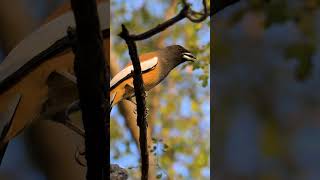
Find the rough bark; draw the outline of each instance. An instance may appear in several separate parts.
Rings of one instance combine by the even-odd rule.
[[[71,0],[71,6],[75,15],[76,27],[76,36],[77,42],[74,47],[75,59],[74,67],[77,80],[77,84],[79,91],[79,96],[82,113],[82,118],[86,136],[85,137],[85,143],[87,167],[87,179],[92,180],[101,180],[109,178],[109,172],[110,168],[109,159],[110,140],[109,131],[109,119],[107,115],[107,109],[109,109],[109,101],[109,82],[110,76],[108,62],[106,66],[102,42],[102,38],[100,30],[100,25],[97,10],[97,5],[95,0]]]
[[[140,62],[138,54],[138,52],[135,41],[133,38],[133,36],[129,34],[129,32],[123,24],[122,27],[122,32],[118,35],[126,41],[129,50],[129,54],[132,62],[133,68],[133,82],[135,95],[137,106],[137,124],[139,127],[139,139],[141,159],[141,180],[147,180],[148,178],[149,164],[149,159],[147,139],[147,123],[146,114],[147,116],[146,109],[146,103],[145,99],[146,95],[143,82],[141,69]]]

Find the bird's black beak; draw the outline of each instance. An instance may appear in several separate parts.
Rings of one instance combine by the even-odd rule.
[[[197,60],[195,56],[192,54],[188,52],[182,53],[183,56],[181,57],[186,61],[192,61],[193,62]]]

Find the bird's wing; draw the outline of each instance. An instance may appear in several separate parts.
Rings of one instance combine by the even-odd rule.
[[[42,26],[37,30],[32,33],[19,43],[8,55],[5,59],[0,65],[0,88],[1,90],[1,85],[5,84],[9,77],[11,77],[14,73],[18,72],[22,73],[29,70],[30,68],[25,69],[27,63],[31,64],[30,63],[37,56],[42,53],[43,56],[42,59],[46,57],[46,54],[43,54],[44,52],[49,53],[54,53],[51,51],[57,51],[58,47],[51,47],[67,36],[67,30],[69,26],[75,27],[75,22],[73,13],[70,11]],[[102,30],[108,29],[110,26],[108,15],[109,13],[109,1],[98,4],[98,13]],[[45,51],[50,47],[53,48],[48,52]],[[32,64],[38,64],[33,62]]]
[[[114,76],[110,82],[110,87],[111,89],[117,84],[131,77],[131,73],[133,70],[133,65],[130,65],[122,70]],[[146,61],[141,62],[141,71],[144,72],[149,70],[153,68],[157,65],[158,61],[158,57],[154,57],[148,60],[144,60]]]

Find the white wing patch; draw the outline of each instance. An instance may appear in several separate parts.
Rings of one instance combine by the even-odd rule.
[[[110,82],[110,88],[111,88],[120,81],[124,78],[128,76],[133,70],[133,65],[131,65],[122,70],[114,76]],[[158,61],[158,57],[154,57],[154,58],[141,62],[141,68],[142,72],[146,71],[150,69],[151,69],[157,65]]]

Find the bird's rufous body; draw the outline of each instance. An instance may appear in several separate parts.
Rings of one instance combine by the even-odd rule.
[[[162,81],[175,67],[184,62],[189,61],[193,61],[197,59],[187,50],[183,47],[179,45],[171,45],[153,52],[143,54],[139,57],[144,85],[145,90],[148,91],[154,87]],[[133,68],[131,64],[130,64],[117,74],[111,81],[110,89],[111,91],[110,96],[111,102],[111,106],[113,106],[123,99],[129,99],[134,96],[133,76],[131,72]]]
[[[110,93],[111,95],[116,93],[112,104],[110,105],[112,106],[116,104],[123,99],[129,98],[129,97],[125,95],[130,94],[134,93],[132,92],[125,92],[128,91],[128,88],[124,87],[127,85],[131,85],[133,88],[133,78],[128,78],[116,86],[115,88],[111,88]],[[149,90],[158,84],[160,82],[155,81],[151,81],[151,79],[157,78],[159,76],[160,66],[157,64],[152,71],[148,71],[148,73],[142,73],[142,77],[144,82],[144,87],[147,92]],[[141,62],[143,62],[149,60],[158,54],[155,52],[150,52],[152,53],[148,53],[142,54],[139,58]],[[130,62],[127,66],[127,67],[132,65]]]

